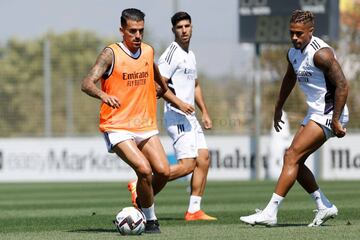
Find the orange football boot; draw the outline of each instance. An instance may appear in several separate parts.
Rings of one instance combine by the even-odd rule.
[[[137,180],[133,180],[128,183],[128,189],[131,195],[131,199],[132,203],[135,208],[138,208],[138,205],[136,201],[137,197],[136,184],[137,186]]]
[[[185,216],[185,220],[187,221],[200,220],[217,220],[217,218],[207,215],[206,213],[201,210],[199,210],[194,213],[186,212]]]

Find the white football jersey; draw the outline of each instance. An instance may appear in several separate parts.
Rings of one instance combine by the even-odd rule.
[[[188,53],[182,49],[176,42],[172,42],[159,59],[158,64],[161,75],[169,79],[168,84],[169,89],[180,99],[185,102],[194,106],[195,100],[194,101],[195,93],[195,80],[197,79],[197,75],[196,62],[194,53],[190,49]],[[185,114],[174,107],[171,106],[170,103],[166,103],[164,109],[165,112],[171,110],[180,113]]]
[[[302,90],[306,96],[306,101],[309,108],[308,110],[308,114],[325,115],[332,116],[334,106],[335,94],[335,87],[326,77],[321,70],[314,65],[313,57],[318,50],[326,47],[333,50],[330,46],[321,39],[317,37],[313,36],[309,44],[305,48],[302,53],[301,49],[291,48],[288,53],[288,58],[293,67],[297,77],[297,80]],[[342,115],[347,117],[348,113],[347,106],[345,105]]]

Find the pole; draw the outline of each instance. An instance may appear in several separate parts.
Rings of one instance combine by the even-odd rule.
[[[255,121],[254,132],[254,153],[253,151],[256,171],[256,180],[260,180],[261,169],[262,165],[260,152],[261,148],[260,147],[261,125],[261,77],[260,75],[261,71],[260,66],[260,62],[261,48],[260,43],[256,43],[255,46],[255,70],[254,83],[255,87],[254,102],[254,117]]]
[[[51,114],[52,110],[51,108],[52,104],[51,97],[51,61],[51,55],[50,48],[51,44],[49,39],[45,39],[43,49],[44,54],[43,57],[43,66],[44,88],[44,136],[47,137],[51,137],[52,135],[52,123]]]
[[[178,1],[179,0],[173,0],[173,13],[176,13],[178,11],[179,7],[177,6],[179,6]]]
[[[73,134],[74,126],[73,122],[74,118],[73,109],[73,83],[70,78],[67,78],[66,83],[66,100],[65,98],[66,104],[66,134],[67,136],[71,136]]]

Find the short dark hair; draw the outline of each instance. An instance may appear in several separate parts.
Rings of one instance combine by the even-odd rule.
[[[314,17],[313,13],[309,11],[299,10],[294,10],[292,13],[291,20],[290,18],[290,23],[304,23],[302,24],[311,23],[313,27],[314,25]]]
[[[179,21],[184,20],[189,20],[191,24],[191,16],[186,12],[178,12],[174,14],[171,18],[172,25],[175,26]]]
[[[122,11],[121,20],[121,26],[123,27],[127,25],[127,20],[140,21],[144,21],[145,14],[140,10],[139,9],[131,8],[127,8],[129,9],[125,9]]]

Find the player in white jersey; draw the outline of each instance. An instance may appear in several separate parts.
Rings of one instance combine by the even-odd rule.
[[[185,220],[189,221],[196,220],[218,220],[214,217],[210,216],[201,210],[201,200],[205,189],[210,161],[209,154],[203,131],[194,113],[187,115],[166,101],[164,108],[164,123],[168,133],[172,139],[178,163],[170,166],[170,174],[169,181],[174,180],[192,173],[191,184],[191,193],[188,210],[185,214]],[[197,78],[196,62],[194,53],[189,48],[190,41],[192,34],[191,16],[185,12],[178,12],[172,16],[171,21],[173,26],[172,30],[175,36],[175,39],[162,55],[159,60],[159,69],[162,76],[167,83],[169,88],[176,96],[179,99],[191,106],[197,105],[202,113],[202,122],[205,129],[211,129],[212,123],[205,103],[202,94],[201,88]],[[136,190],[136,180],[128,183],[128,188],[131,193],[134,206],[138,206]],[[153,186],[154,194],[157,194],[158,187]],[[158,95],[164,94],[159,91]]]
[[[170,174],[169,181],[174,180],[187,175],[193,173],[191,180],[191,193],[188,210],[185,215],[185,220],[216,220],[216,218],[209,216],[201,210],[201,199],[204,192],[206,183],[209,166],[209,153],[202,128],[196,118],[195,113],[191,115],[186,115],[166,101],[165,103],[164,110],[164,125],[173,141],[173,145],[178,163],[170,166]],[[202,113],[202,122],[205,129],[209,129],[213,126],[202,95],[200,84],[197,79],[197,73],[195,55],[189,48],[190,41],[192,34],[191,16],[185,12],[178,12],[171,17],[172,29],[175,39],[161,56],[158,62],[160,72],[167,82],[170,90],[180,99],[186,103],[194,106],[196,103]]]
[[[254,214],[240,217],[241,221],[253,225],[257,224],[262,225],[272,226],[277,224],[277,214],[279,206],[296,180],[309,193],[315,202],[317,209],[315,219],[307,226],[312,227],[321,226],[324,222],[338,214],[338,210],[335,205],[330,202],[320,189],[313,174],[305,165],[306,158],[325,143],[328,138],[335,136],[339,138],[344,137],[346,133],[345,125],[348,120],[348,111],[346,105],[346,100],[348,93],[348,84],[331,48],[322,40],[312,35],[314,30],[314,16],[310,11],[296,10],[292,13],[290,24],[290,35],[293,46],[288,53],[288,67],[282,83],[280,93],[275,107],[274,122],[275,131],[281,131],[283,105],[297,82],[305,94],[308,107],[308,112],[290,146],[284,154],[284,164],[273,195],[265,209]]]
[[[298,80],[299,85],[306,96],[306,100],[308,107],[308,114],[301,124],[305,126],[311,119],[323,127],[326,138],[334,136],[331,130],[331,125],[333,114],[335,95],[335,87],[321,69],[314,65],[314,55],[321,49],[328,49],[333,52],[332,48],[320,38],[312,36],[308,45],[303,50],[292,48],[289,50],[288,55],[289,62],[291,63]],[[340,122],[344,123],[348,122],[348,110],[346,104],[340,117]]]

